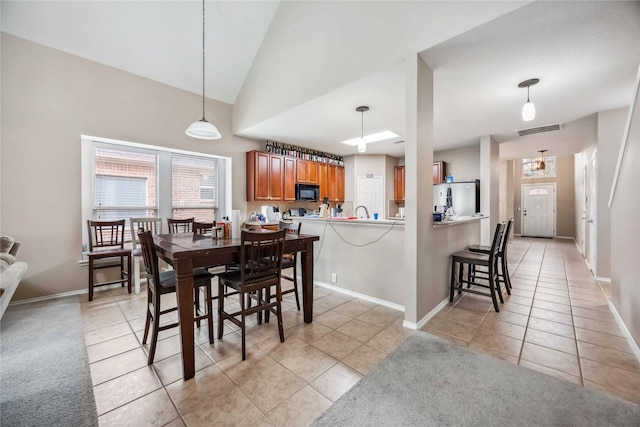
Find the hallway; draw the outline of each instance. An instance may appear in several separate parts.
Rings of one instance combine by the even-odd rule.
[[[606,295],[608,284],[599,285],[593,278],[573,240],[559,240],[516,238],[508,246],[508,259],[513,288],[511,297],[504,292],[505,300],[499,313],[494,312],[490,298],[469,294],[460,295],[426,324],[422,330],[478,351],[488,353],[513,363],[573,382],[588,388],[600,390],[640,404],[640,364],[609,308]]]

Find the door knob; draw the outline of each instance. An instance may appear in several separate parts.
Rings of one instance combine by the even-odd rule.
[[[586,223],[591,223],[595,222],[591,219],[586,221],[588,222]]]

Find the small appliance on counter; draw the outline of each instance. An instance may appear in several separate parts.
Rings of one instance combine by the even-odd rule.
[[[279,208],[275,206],[262,206],[261,208],[261,212],[267,222],[271,222],[278,221],[280,218]]]
[[[329,210],[328,197],[324,197],[323,199],[323,203],[319,206],[319,217],[324,218],[328,217],[329,215]]]

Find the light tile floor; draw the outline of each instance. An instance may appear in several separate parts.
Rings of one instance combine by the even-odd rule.
[[[500,305],[500,313],[494,311],[490,298],[464,293],[431,319],[422,330],[478,351],[488,353],[513,363],[582,385],[588,388],[600,390],[640,404],[640,364],[610,310],[605,292],[609,292],[608,284],[599,284],[593,278],[573,241],[516,238],[508,246],[508,257],[513,289],[510,298],[504,291],[505,303]]]
[[[280,343],[275,323],[256,325],[255,315],[247,332],[248,360],[241,362],[241,340],[237,328],[226,321],[223,340],[216,340],[209,346],[206,324],[196,331],[196,377],[186,382],[182,380],[179,336],[176,328],[161,332],[153,366],[146,366],[148,345],[142,345],[147,291],[129,295],[122,288],[97,292],[92,303],[83,298],[81,302],[87,348],[100,426],[198,426],[203,425],[306,426],[414,331],[402,327],[403,313],[381,306],[316,287],[314,291],[314,323],[303,324],[302,312],[297,310],[293,294],[287,295],[282,303],[286,343]],[[163,305],[175,304],[175,295],[165,295]],[[283,280],[283,286],[290,287],[291,283]]]
[[[122,288],[97,292],[93,302],[82,300],[81,304],[95,397],[101,426],[198,426],[203,425],[306,426],[413,332],[401,326],[403,313],[317,287],[314,292],[314,323],[305,325],[291,293],[286,296],[283,309],[286,341],[280,344],[275,324],[252,325],[248,330],[248,360],[241,362],[240,335],[225,322],[225,337],[209,346],[206,325],[196,331],[196,377],[186,382],[181,379],[181,355],[177,328],[161,332],[154,365],[146,365],[148,345],[141,345],[147,292],[128,295]],[[494,312],[489,298],[468,294],[458,297],[426,324],[423,330],[474,350],[488,353],[519,365],[640,403],[640,366],[609,310],[606,297],[587,269],[573,242],[559,240],[515,239],[508,247],[513,286],[512,296],[506,298],[499,313]],[[167,305],[175,303],[175,295],[165,295]]]

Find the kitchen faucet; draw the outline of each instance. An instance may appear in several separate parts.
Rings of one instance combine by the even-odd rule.
[[[356,207],[354,212],[356,217],[357,215],[358,217],[358,210],[359,208],[363,208],[365,210],[366,218],[369,219],[370,217],[367,209],[366,206],[362,205],[360,205]]]

